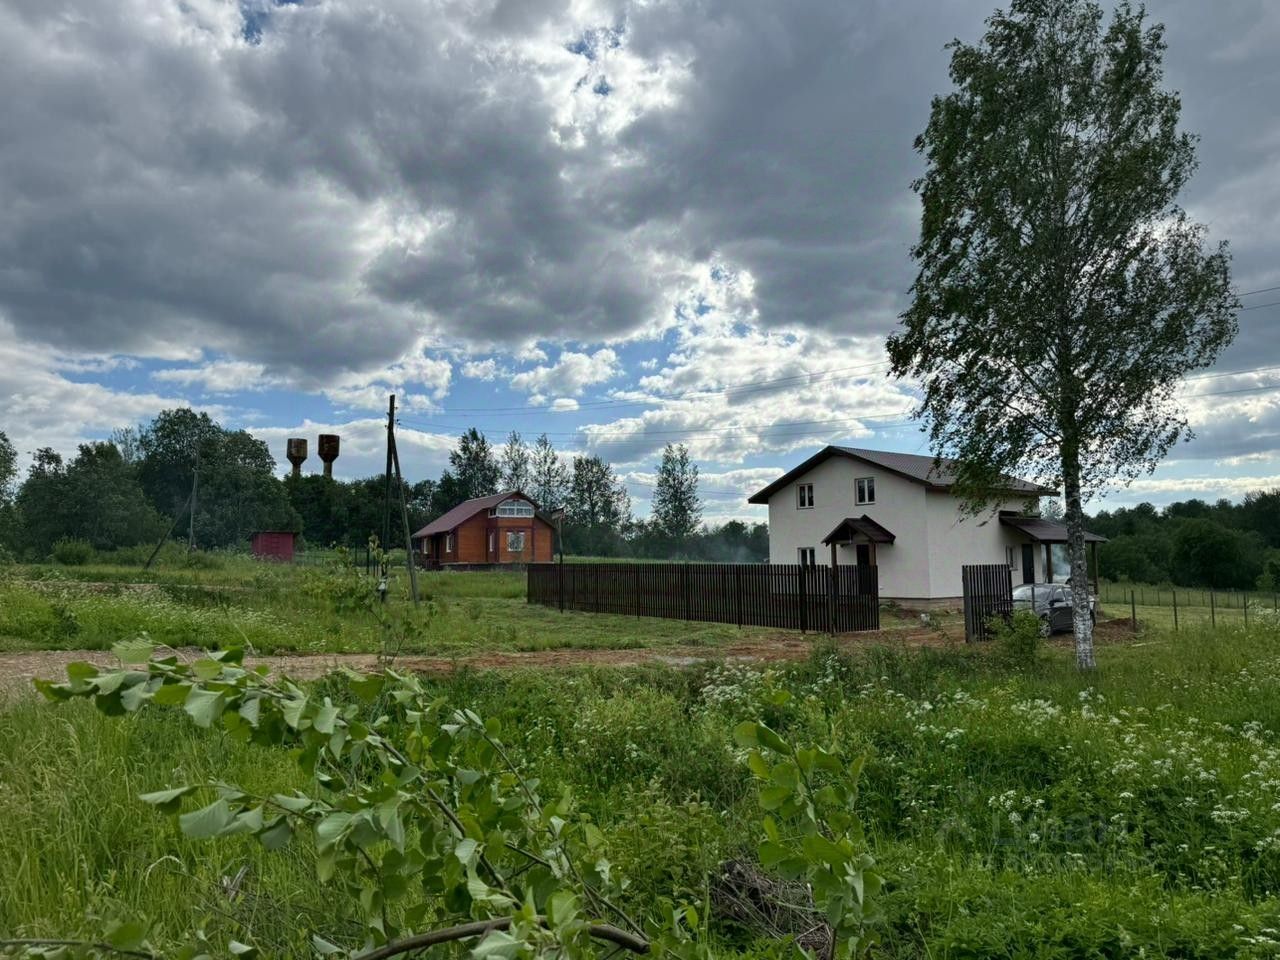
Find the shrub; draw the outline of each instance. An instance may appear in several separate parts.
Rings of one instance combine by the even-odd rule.
[[[91,544],[87,540],[72,538],[62,538],[55,542],[52,549],[51,557],[54,562],[68,566],[79,566],[87,564],[94,558],[95,552]]]
[[[1020,610],[1015,612],[1007,622],[1002,620],[997,621],[992,636],[995,645],[994,654],[1003,664],[1016,669],[1029,669],[1035,665],[1040,651],[1043,623],[1037,615],[1028,610]]]

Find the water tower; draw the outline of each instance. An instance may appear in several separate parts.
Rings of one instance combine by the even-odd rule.
[[[324,465],[323,472],[325,477],[332,477],[332,465],[339,455],[340,439],[338,435],[330,434],[321,434],[318,441],[318,453]]]
[[[308,456],[308,441],[304,438],[288,438],[287,443],[287,458],[292,465],[292,475],[296,478],[301,477],[301,468]]]

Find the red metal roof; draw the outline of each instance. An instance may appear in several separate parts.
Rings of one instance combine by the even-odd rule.
[[[418,539],[436,534],[447,533],[482,510],[488,510],[511,498],[519,498],[527,501],[534,506],[535,516],[547,523],[551,522],[539,508],[534,500],[518,490],[511,490],[487,496],[463,501],[413,534],[411,539]]]

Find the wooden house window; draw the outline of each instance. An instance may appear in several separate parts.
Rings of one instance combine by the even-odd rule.
[[[800,547],[798,550],[798,560],[801,565],[811,567],[816,565],[816,548],[812,547]]]
[[[532,504],[526,501],[514,499],[499,504],[490,514],[499,517],[513,517],[526,518],[534,516],[534,508]]]
[[[810,509],[815,506],[813,483],[807,483],[797,485],[797,505],[798,509]]]
[[[873,477],[865,477],[863,478],[857,478],[855,482],[855,500],[857,505],[875,504],[875,481]]]
[[[523,552],[525,545],[525,531],[507,531],[506,535],[507,551],[510,553],[518,553]]]
[[[451,554],[454,549],[454,542],[453,533],[446,534],[445,543],[445,552]]]

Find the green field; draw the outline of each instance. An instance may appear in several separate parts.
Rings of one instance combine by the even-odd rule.
[[[498,721],[521,767],[547,797],[569,789],[602,831],[610,869],[626,879],[625,908],[652,917],[666,896],[704,902],[721,862],[753,857],[759,836],[756,788],[731,731],[744,720],[762,720],[794,742],[835,741],[866,759],[857,806],[885,885],[873,956],[911,958],[1271,957],[1280,946],[1280,627],[1261,613],[1250,622],[1177,632],[1150,625],[1134,642],[1100,647],[1097,675],[1078,675],[1066,644],[1047,647],[1030,664],[990,647],[865,648],[842,652],[819,640],[810,659],[787,664],[460,672],[427,680],[428,694]],[[199,730],[181,710],[153,706],[124,717],[105,717],[83,702],[53,704],[16,692],[0,703],[0,937],[98,938],[110,919],[139,921],[158,950],[169,951],[200,927],[215,941],[253,940],[265,956],[308,957],[311,931],[338,941],[351,934],[351,905],[317,879],[314,852],[302,842],[271,854],[246,836],[200,843],[181,836],[172,820],[136,799],[142,792],[215,778],[261,792],[318,789],[283,749],[245,745],[220,730]],[[105,643],[140,626],[177,642],[219,646],[252,629],[287,650],[376,648],[382,630],[374,613],[333,603],[345,574],[226,561],[217,569],[161,568],[146,591],[100,587],[138,581],[109,568],[10,570],[0,596],[8,649]],[[722,643],[737,629],[527,609],[519,577],[436,574],[423,580],[439,610],[419,624],[425,645],[470,649],[527,643],[581,645]],[[725,921],[712,908],[706,935],[715,956],[773,956],[780,948],[756,931]],[[356,702],[345,682],[335,677],[311,685],[340,704]],[[60,605],[67,636],[42,612],[45,602]],[[244,872],[234,897],[223,885]],[[391,607],[407,610],[399,584]]]
[[[399,652],[449,656],[492,651],[721,645],[764,633],[722,624],[696,624],[619,616],[569,614],[525,603],[524,574],[419,572],[420,606],[409,602],[407,570],[392,567],[387,605],[377,610],[374,578],[337,564],[294,566],[263,563],[239,556],[204,559],[205,566],[188,567],[180,558],[144,573],[139,565],[19,566],[0,572],[0,652],[47,649],[109,649],[114,642],[146,633],[153,641],[175,647],[249,647],[262,654],[379,652],[388,641],[388,626],[393,627]]]

